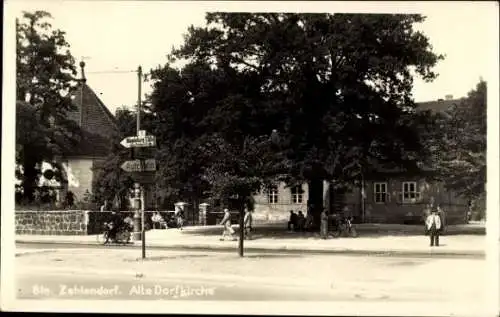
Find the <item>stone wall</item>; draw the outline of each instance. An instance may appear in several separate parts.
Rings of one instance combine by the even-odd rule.
[[[111,216],[111,212],[107,211],[102,212],[98,211],[72,210],[68,211],[16,211],[15,218],[16,234],[59,235],[82,235],[97,234],[103,232],[103,225]],[[151,219],[153,211],[145,211],[145,225],[146,229],[152,228],[152,223]],[[171,212],[159,212],[165,220],[171,217]],[[133,217],[135,212],[125,211],[121,212],[125,218],[127,216]]]
[[[16,234],[27,234],[50,235],[87,235],[86,215],[84,211],[78,210],[73,211],[16,211],[15,216]]]

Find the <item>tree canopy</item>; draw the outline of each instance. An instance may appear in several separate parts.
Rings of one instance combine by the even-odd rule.
[[[470,91],[467,97],[446,113],[438,122],[441,128],[437,130],[435,149],[437,156],[437,165],[441,176],[447,187],[455,191],[466,198],[473,199],[479,198],[485,193],[486,175],[487,111],[486,103],[487,97],[487,83],[481,80],[474,89]]]
[[[110,154],[93,169],[96,174],[92,186],[94,189],[93,196],[94,203],[101,204],[107,201],[109,206],[115,208],[125,209],[127,205],[126,203],[129,192],[134,182],[130,175],[121,169],[122,163],[130,158],[130,150],[123,147],[120,143],[125,136],[131,136],[136,134],[135,129],[135,117],[131,111],[127,110],[123,110],[117,113],[116,120],[118,127],[118,132],[111,136],[112,144]]]
[[[60,30],[53,30],[49,22],[51,17],[49,13],[42,11],[37,11],[33,13],[24,12],[22,17],[16,21],[16,67],[17,71],[16,84],[17,101],[16,108],[16,163],[21,167],[16,175],[22,179],[23,195],[28,200],[32,200],[34,189],[41,174],[41,165],[42,161],[53,162],[55,157],[61,154],[78,140],[79,132],[77,125],[68,118],[67,113],[73,107],[70,94],[76,83],[75,79],[76,71],[73,58],[68,49],[69,45],[65,39],[65,33]],[[56,174],[62,178],[61,173]]]
[[[205,27],[190,27],[183,45],[172,53],[173,61],[184,60],[188,63],[179,70],[168,64],[153,73],[154,90],[151,98],[152,110],[161,122],[158,132],[167,148],[168,166],[181,166],[178,173],[189,171],[189,177],[199,179],[207,160],[198,152],[207,136],[218,135],[226,144],[240,149],[246,137],[261,138],[275,129],[279,131],[281,141],[279,153],[274,154],[283,162],[275,173],[289,176],[287,181],[333,180],[347,183],[359,169],[355,162],[366,165],[369,160],[416,169],[418,158],[425,152],[416,127],[417,115],[411,92],[414,75],[432,81],[436,76],[432,69],[443,56],[433,53],[427,37],[413,29],[414,24],[425,20],[419,15],[371,14],[298,14],[272,13],[209,13]],[[243,158],[234,155],[235,163]]]

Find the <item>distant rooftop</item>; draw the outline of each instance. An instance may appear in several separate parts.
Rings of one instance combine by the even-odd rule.
[[[422,102],[417,102],[418,107],[417,110],[419,111],[423,111],[430,110],[436,112],[444,112],[448,110],[453,106],[459,104],[463,99],[464,98],[454,99],[452,95],[447,95],[444,99],[440,99],[432,101]]]

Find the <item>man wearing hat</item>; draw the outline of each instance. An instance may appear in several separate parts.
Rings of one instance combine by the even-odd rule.
[[[427,218],[426,221],[426,227],[430,237],[430,246],[439,246],[439,234],[441,227],[441,219],[437,212],[437,208],[432,208],[431,213]]]
[[[236,237],[234,235],[235,231],[231,226],[231,214],[228,208],[224,208],[224,216],[220,223],[224,228],[223,231],[222,236],[219,240],[224,241],[226,236],[229,235],[233,239],[231,240],[236,240]]]

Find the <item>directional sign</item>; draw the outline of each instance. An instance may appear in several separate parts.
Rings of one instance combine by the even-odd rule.
[[[122,169],[127,172],[146,172],[155,171],[156,169],[156,160],[154,159],[148,159],[146,160],[133,160],[125,161],[121,166]]]
[[[152,147],[156,146],[156,137],[152,135],[145,135],[143,136],[132,136],[124,138],[120,143],[123,146],[127,148],[136,147]]]

